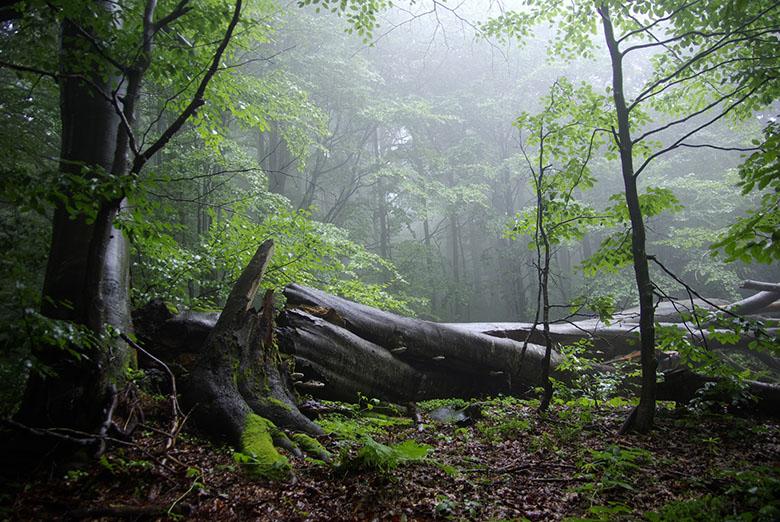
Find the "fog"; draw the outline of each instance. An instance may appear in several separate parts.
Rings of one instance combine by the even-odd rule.
[[[301,208],[310,208],[315,218],[348,230],[351,238],[392,263],[398,272],[387,271],[378,281],[415,300],[418,314],[437,319],[466,321],[527,319],[533,315],[536,275],[530,237],[505,238],[514,216],[533,205],[533,191],[521,147],[533,130],[512,126],[519,114],[539,112],[553,82],[564,77],[576,85],[591,84],[596,93],[609,95],[611,71],[608,53],[596,34],[590,58],[567,59],[547,53],[558,29],[538,26],[524,39],[487,37],[479,24],[513,7],[495,2],[465,2],[457,5],[423,2],[408,8],[394,8],[380,14],[378,26],[368,39],[349,33],[350,23],[328,12],[289,8],[280,13],[283,21],[259,71],[288,76],[304,89],[327,130],[314,134],[307,119],[278,121],[261,138],[260,155],[271,188]],[[649,219],[650,250],[664,258],[667,266],[696,285],[700,292],[716,297],[736,298],[737,282],[744,277],[777,279],[776,267],[729,265],[709,254],[707,241],[690,241],[691,237],[710,236],[751,207],[751,199],[736,197],[735,169],[744,158],[739,152],[687,147],[650,164],[639,185],[670,188],[685,208]],[[613,293],[622,307],[635,304],[630,268],[586,278],[578,268],[611,231],[595,228],[579,241],[568,241],[554,247],[552,289],[555,303],[563,305],[586,293]],[[607,206],[610,195],[622,193],[619,161],[609,155],[610,144],[602,144],[589,164],[598,183],[578,197],[597,208]],[[707,128],[703,138],[738,148],[760,135],[760,120],[745,123],[719,122]],[[652,73],[653,50],[631,54],[624,71],[627,94],[636,94]],[[694,118],[666,132],[658,132],[656,146],[662,147],[699,122]],[[285,143],[295,131],[304,133],[314,142],[295,152]],[[667,116],[649,114],[643,128],[659,127]],[[674,293],[677,289],[659,273],[658,279]]]

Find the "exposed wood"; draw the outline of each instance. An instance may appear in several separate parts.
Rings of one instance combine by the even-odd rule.
[[[730,312],[737,315],[747,315],[760,313],[778,300],[778,293],[771,291],[761,291],[754,295],[731,304],[726,309]]]
[[[760,291],[773,292],[779,295],[777,298],[780,298],[780,283],[773,283],[750,280],[744,280],[739,288],[756,290]]]

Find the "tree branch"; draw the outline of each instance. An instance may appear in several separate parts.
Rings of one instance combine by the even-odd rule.
[[[188,13],[192,8],[188,6],[190,0],[180,0],[179,2],[170,13],[153,24],[154,32],[167,28],[169,25],[182,16]]]
[[[636,171],[634,175],[635,179],[644,170],[653,159],[679,147],[683,144],[686,139],[703,129],[713,124],[717,121],[724,117],[766,83],[769,81],[765,80],[752,88],[743,96],[728,107],[718,115],[685,134],[671,145],[654,153],[644,160],[640,167]]]
[[[632,143],[635,144],[640,142],[650,136],[668,129],[672,127],[686,122],[706,112],[745,89],[745,85],[740,85],[739,87],[715,100],[698,110],[693,112],[682,118],[670,122],[664,125],[648,131],[633,139]]]
[[[231,39],[240,18],[242,7],[242,0],[236,0],[233,15],[224,36],[215,53],[211,65],[203,77],[193,98],[185,109],[154,143],[136,157],[131,170],[132,173],[139,173],[145,164],[151,157],[165,146],[195,112],[200,107],[205,103],[203,96],[211,80],[219,68],[222,57]]]
[[[640,28],[627,33],[617,40],[617,44],[621,44],[625,40],[633,36],[643,32],[647,32],[657,25],[673,18],[680,12],[700,2],[702,0],[696,0],[682,5],[673,11],[667,16],[660,18],[645,26],[640,26]]]

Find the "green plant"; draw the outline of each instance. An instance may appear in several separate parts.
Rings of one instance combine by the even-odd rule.
[[[750,393],[748,384],[739,374],[735,375],[730,375],[714,382],[707,382],[696,392],[696,396],[690,401],[690,406],[693,411],[700,413],[713,411],[717,411],[725,407],[731,409],[739,409],[748,406],[757,399]]]
[[[646,450],[638,448],[628,448],[615,445],[611,445],[603,450],[589,450],[589,458],[579,464],[579,468],[584,472],[584,477],[592,480],[580,487],[581,491],[592,493],[594,497],[606,491],[613,490],[634,491],[634,486],[631,482],[631,475],[640,468],[641,464],[651,462],[652,454]]]
[[[486,441],[491,442],[498,442],[510,439],[515,439],[532,430],[532,425],[530,421],[525,419],[512,418],[507,420],[503,420],[494,424],[492,420],[481,421],[477,423],[475,427]]]
[[[448,407],[452,409],[462,409],[469,405],[468,401],[458,398],[449,398],[447,399],[435,399],[424,401],[417,403],[419,410],[429,412],[444,407]]]
[[[89,474],[87,471],[79,469],[73,469],[66,472],[65,477],[65,482],[76,482],[88,476]]]
[[[205,491],[205,485],[203,473],[198,468],[188,467],[185,474],[188,479],[192,479],[190,487],[171,504],[166,512],[167,516],[175,519],[182,517],[174,511],[178,503],[180,502],[193,491]]]
[[[768,522],[780,519],[780,479],[777,469],[765,466],[761,466],[743,470],[722,470],[715,475],[716,483],[728,484],[717,494],[713,493],[697,498],[671,502],[658,510],[647,514],[646,519],[651,522],[671,522],[682,520],[700,522],[733,521]]]
[[[536,452],[542,450],[553,452],[557,452],[559,449],[556,439],[549,434],[549,433],[545,431],[541,435],[535,436],[531,439],[530,445],[529,447],[532,452]]]
[[[136,470],[149,470],[153,468],[153,463],[144,459],[126,459],[120,454],[111,455],[110,457],[105,454],[100,457],[98,463],[107,471],[113,475],[129,474]]]
[[[558,399],[556,404],[566,404],[579,399],[587,399],[593,403],[588,406],[596,406],[609,400],[619,390],[624,378],[630,374],[625,371],[604,373],[593,371],[597,362],[593,356],[594,350],[592,341],[585,339],[579,339],[571,344],[561,347],[562,362],[559,366],[559,370],[569,372],[577,376],[568,384],[554,380],[555,394]],[[586,405],[589,401],[579,401],[579,405]]]
[[[592,506],[588,509],[588,513],[594,516],[585,518],[573,517],[568,517],[564,519],[564,522],[607,522],[620,519],[621,515],[628,515],[633,511],[627,506],[620,503],[611,502],[606,505],[600,505]]]
[[[444,495],[438,495],[436,498],[437,502],[434,507],[436,515],[445,517],[450,516],[453,514],[457,507],[457,502],[454,500]]]
[[[377,442],[371,436],[367,436],[362,440],[362,444],[355,457],[346,459],[339,467],[345,470],[362,470],[377,471],[381,473],[387,473],[395,469],[400,465],[412,462],[417,462],[425,460],[431,448],[427,445],[422,445],[410,440],[398,444],[388,445]]]

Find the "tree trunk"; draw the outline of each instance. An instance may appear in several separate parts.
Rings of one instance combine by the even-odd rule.
[[[531,344],[523,351],[521,343],[473,332],[463,332],[444,324],[408,318],[349,301],[312,288],[291,284],[283,290],[289,306],[308,306],[331,311],[343,328],[364,339],[387,349],[397,358],[418,368],[442,367],[448,371],[458,371],[471,373],[482,378],[501,376],[510,379],[510,389],[519,394],[541,384],[538,368],[545,353],[541,346]],[[553,354],[553,366],[559,362],[558,354]]]
[[[772,291],[761,291],[752,296],[731,304],[728,309],[732,313],[740,315],[746,315],[759,314],[780,299],[780,293]]]
[[[92,222],[84,215],[72,216],[62,203],[56,207],[53,220],[53,231],[43,290],[42,313],[50,318],[67,320],[86,325],[96,333],[102,332],[106,323],[124,331],[130,324],[128,300],[129,271],[127,242],[122,233],[113,227],[113,221],[119,209],[120,200],[107,200],[100,203],[96,219]],[[92,84],[70,75],[78,75],[91,55],[83,56],[90,45],[76,24],[65,19],[61,39],[61,67],[64,77],[60,86],[62,130],[60,172],[69,176],[85,175],[99,179],[115,167],[115,161],[128,151],[117,150],[120,121],[113,105],[106,98],[114,87],[117,79],[95,65],[90,79]],[[93,349],[81,360],[64,356],[61,349],[42,345],[34,354],[56,373],[48,375],[32,374],[17,418],[23,423],[36,426],[55,426],[90,431],[100,424],[109,384],[122,381],[129,357],[125,344],[115,344],[111,350]],[[96,65],[101,59],[93,55]]]
[[[510,380],[497,372],[492,373],[486,368],[466,368],[447,359],[436,359],[436,355],[420,358],[404,358],[403,348],[389,349],[361,337],[346,329],[301,310],[292,309],[285,311],[279,323],[284,326],[279,330],[280,348],[283,352],[294,356],[296,372],[304,374],[307,381],[299,383],[300,389],[325,399],[355,402],[362,395],[400,404],[436,398],[455,397],[465,398],[513,392]]]
[[[273,478],[285,475],[289,470],[288,462],[273,449],[277,444],[292,450],[295,446],[279,428],[319,436],[322,430],[299,412],[292,388],[292,382],[284,362],[280,356],[274,338],[272,291],[267,293],[261,311],[254,311],[253,304],[262,278],[273,251],[273,242],[269,240],[260,246],[232,289],[223,311],[206,338],[193,367],[183,393],[183,401],[193,410],[193,418],[197,425],[219,440],[225,440],[249,456],[257,473]]]
[[[633,145],[630,129],[629,110],[626,104],[623,87],[623,55],[620,51],[614,33],[608,7],[604,4],[599,9],[605,34],[606,43],[610,53],[612,68],[612,85],[618,128],[615,138],[620,154],[622,175],[625,189],[625,196],[631,223],[631,228],[633,263],[640,305],[640,323],[642,382],[639,405],[630,428],[642,433],[649,431],[653,424],[655,412],[656,365],[653,296],[653,287],[650,279],[648,261],[646,253],[645,227],[639,200],[637,185],[633,163]]]
[[[546,350],[542,346],[513,341],[507,338],[492,338],[467,324],[450,324],[434,323],[403,317],[362,305],[317,290],[290,284],[284,291],[289,305],[298,306],[324,317],[319,319],[299,310],[288,310],[280,341],[282,350],[294,355],[300,371],[319,382],[310,389],[314,394],[348,400],[359,392],[385,400],[399,402],[448,397],[476,397],[501,393],[521,395],[544,382],[540,371]],[[702,375],[670,364],[671,377],[658,385],[659,399],[688,402],[706,382],[717,382],[718,378]],[[771,414],[780,412],[780,386],[747,380],[748,389],[757,396],[759,409]],[[558,370],[561,356],[555,350],[550,350],[550,375],[561,381],[569,382],[578,375]],[[594,372],[615,372],[613,367],[596,364]],[[625,325],[620,329],[624,343],[632,327]],[[537,328],[532,340],[544,341],[544,336]],[[580,331],[579,340],[585,335]]]
[[[750,280],[746,280],[742,282],[740,287],[743,288],[764,291],[772,292],[780,294],[780,283],[772,283]]]
[[[512,335],[523,340],[529,334],[522,323],[439,324],[403,317],[355,303],[313,289],[292,285],[285,290],[289,305],[299,307],[286,310],[281,316],[278,334],[280,351],[295,358],[298,389],[323,398],[355,402],[360,394],[398,403],[435,398],[459,397],[472,398],[500,393],[521,395],[544,382],[540,371],[545,349],[533,343],[523,350],[524,343],[505,338]],[[148,305],[148,313],[136,316],[140,337],[154,340],[153,344],[163,357],[176,358],[184,349],[204,353],[201,347],[216,323],[216,316],[186,312],[171,318],[162,303]],[[659,399],[684,402],[691,399],[702,385],[718,379],[677,368],[659,387]],[[748,386],[760,399],[759,406],[770,413],[780,412],[780,393],[776,385],[748,381]],[[561,357],[551,349],[550,372],[556,379],[568,382],[578,375],[557,369]],[[585,338],[589,334],[573,328],[562,337],[556,337],[556,325],[550,325],[553,340]],[[221,378],[223,391],[208,393],[215,397],[241,395],[235,391],[223,392],[231,386],[229,375]],[[630,338],[631,327],[623,324],[613,338],[613,342]],[[613,368],[603,365],[595,367],[595,372],[614,372]],[[229,363],[223,360],[217,365],[229,373]],[[531,340],[542,339],[541,331],[537,328]],[[214,352],[214,345],[205,345],[205,351]],[[152,327],[149,318],[156,318],[158,325]],[[206,403],[213,399],[204,396],[199,402]],[[240,426],[240,422],[231,421],[230,426]]]

